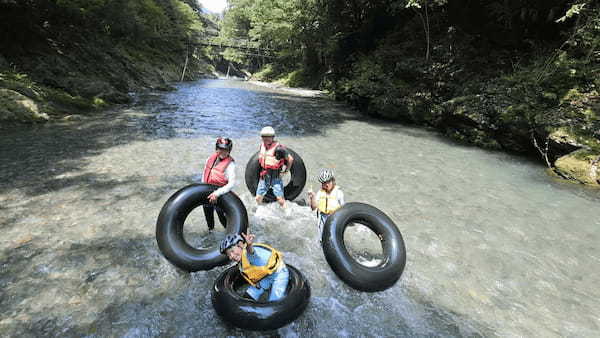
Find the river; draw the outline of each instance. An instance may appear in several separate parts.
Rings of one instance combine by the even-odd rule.
[[[600,331],[600,209],[600,192],[556,181],[545,174],[542,166],[529,160],[454,143],[433,131],[363,117],[347,106],[318,97],[231,80],[205,80],[177,85],[177,92],[139,94],[134,104],[103,114],[91,114],[78,120],[0,130],[0,336],[25,337],[56,336],[96,337],[217,336],[354,337],[358,336],[463,337],[597,337]],[[275,332],[249,332],[229,326],[216,315],[209,296],[214,281],[226,267],[188,274],[172,266],[159,252],[155,237],[156,218],[164,202],[177,190],[199,179],[204,160],[212,153],[216,136],[233,137],[238,183],[234,190],[247,207],[251,231],[262,241],[284,251],[286,262],[298,268],[308,279],[313,292],[303,316]],[[273,125],[280,141],[302,155],[310,177],[305,190],[319,188],[316,177],[321,167],[333,168],[346,200],[373,204],[392,218],[404,236],[408,261],[401,279],[389,290],[375,293],[356,292],[340,281],[328,266],[317,240],[315,214],[306,206],[304,193],[283,210],[275,204],[257,206],[243,181],[245,164],[259,146],[258,132],[263,125]],[[186,238],[198,245],[215,245],[223,235],[222,227],[208,234],[201,210],[194,210],[185,223]],[[356,255],[377,254],[378,242],[372,233],[359,225],[349,233],[348,244]]]

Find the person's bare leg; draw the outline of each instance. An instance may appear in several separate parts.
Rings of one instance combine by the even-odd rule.
[[[284,197],[277,197],[277,200],[281,207],[285,208],[285,201]]]
[[[265,196],[261,195],[256,195],[256,201],[258,204],[262,204],[263,198]]]

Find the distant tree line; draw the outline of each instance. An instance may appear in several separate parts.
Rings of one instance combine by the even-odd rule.
[[[115,42],[125,42],[134,44],[143,43],[159,46],[181,45],[181,41],[203,32],[203,26],[197,14],[202,9],[195,0],[0,0],[0,44],[4,54],[25,54],[29,51],[36,50],[39,45],[47,43],[48,39],[66,41],[72,35],[85,35],[93,44],[93,39],[106,37]]]
[[[570,10],[577,10],[577,6],[593,7],[594,0],[391,0],[229,0],[229,8],[224,17],[221,33],[226,38],[245,38],[260,42],[266,48],[275,48],[280,52],[277,66],[286,69],[301,67],[310,72],[320,71],[345,72],[357,55],[368,53],[381,44],[402,41],[401,45],[407,46],[427,60],[431,59],[434,45],[457,34],[468,35],[474,47],[480,49],[511,50],[526,50],[559,44],[566,39],[576,20],[558,20]],[[229,51],[229,58],[241,62],[245,60],[243,55]],[[388,40],[391,35],[395,41]]]

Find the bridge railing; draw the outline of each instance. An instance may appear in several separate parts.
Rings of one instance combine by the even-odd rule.
[[[203,39],[199,39],[191,44],[210,46],[225,48],[243,49],[248,50],[253,50],[262,52],[267,53],[271,53],[275,51],[270,48],[262,46],[259,42],[242,39],[229,39],[225,40],[217,38],[205,38]]]

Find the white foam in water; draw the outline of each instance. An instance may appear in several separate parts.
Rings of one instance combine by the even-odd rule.
[[[258,219],[264,221],[269,220],[273,221],[279,219],[281,216],[282,211],[280,206],[276,203],[267,204],[259,205],[256,210],[253,216]]]
[[[5,282],[0,327],[3,336],[47,335],[51,332],[64,332],[64,336],[255,336],[262,335],[233,328],[219,319],[210,301],[214,283],[227,266],[190,274],[173,266],[160,253],[155,240],[156,219],[163,205],[175,191],[197,179],[204,160],[214,152],[214,138],[226,134],[233,138],[238,183],[234,189],[247,208],[250,230],[259,242],[269,244],[283,252],[285,262],[298,268],[311,284],[312,297],[304,313],[289,326],[266,335],[321,337],[528,336],[598,336],[598,252],[600,216],[598,193],[558,184],[545,175],[542,167],[509,155],[458,145],[426,130],[354,116],[348,107],[325,100],[307,100],[287,93],[275,95],[240,81],[205,80],[177,85],[179,89],[136,104],[135,113],[124,116],[120,110],[76,123],[78,128],[18,126],[0,134],[4,157],[0,164],[0,223],[3,233],[0,249],[9,253],[0,270],[0,280]],[[307,171],[306,190],[319,186],[315,178],[321,167],[335,167],[336,179],[348,202],[363,202],[377,207],[394,221],[406,241],[407,265],[402,277],[393,287],[378,293],[362,293],[349,287],[331,270],[317,241],[316,216],[301,198],[282,209],[276,202],[259,206],[243,184],[245,164],[258,149],[260,128],[267,123],[274,126],[282,143],[302,155]],[[376,266],[380,240],[359,226],[348,242],[362,264]],[[200,209],[191,224],[194,235],[205,236],[204,215]],[[213,240],[216,246],[224,232],[218,225]]]
[[[370,260],[361,256],[359,256],[358,258],[357,256],[357,261],[362,265],[369,267],[374,267],[379,265],[383,261],[380,259],[372,259]]]

